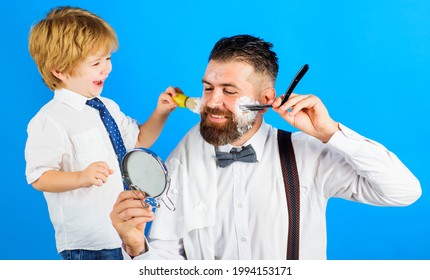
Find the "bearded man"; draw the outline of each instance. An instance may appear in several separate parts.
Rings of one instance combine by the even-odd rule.
[[[326,259],[326,207],[329,198],[336,197],[373,205],[404,206],[415,202],[421,195],[420,183],[394,154],[378,143],[362,136],[332,119],[322,101],[314,95],[294,94],[281,106],[282,97],[276,98],[275,83],[278,70],[277,55],[272,50],[272,44],[254,36],[239,35],[218,40],[211,53],[206,71],[202,80],[204,89],[201,104],[201,122],[190,130],[167,159],[166,164],[171,176],[169,195],[176,206],[176,211],[171,211],[162,206],[154,215],[149,209],[145,209],[132,192],[126,191],[120,194],[111,213],[112,222],[123,241],[124,255],[139,259],[286,259],[294,249],[296,259]],[[290,134],[290,140],[294,169],[288,169],[297,174],[298,193],[292,197],[286,196],[292,180],[285,180],[280,152],[287,144],[278,141],[278,130],[264,122],[263,115],[268,109],[254,112],[242,109],[244,103],[267,104],[285,120],[300,131]],[[295,246],[289,247],[292,216],[298,218]],[[148,239],[143,235],[147,221],[153,221]],[[168,93],[175,95],[174,89],[169,87]]]

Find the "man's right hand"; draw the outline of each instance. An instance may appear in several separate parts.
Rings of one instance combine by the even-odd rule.
[[[154,218],[154,214],[151,209],[151,207],[147,208],[143,208],[141,201],[146,198],[140,192],[124,191],[119,195],[110,215],[111,220],[114,227],[118,233],[124,244],[126,252],[131,256],[136,256],[147,250],[146,246],[146,242],[144,234],[146,223],[152,221]]]

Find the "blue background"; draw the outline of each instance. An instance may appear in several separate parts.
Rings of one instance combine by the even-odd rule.
[[[280,94],[285,90],[296,71],[306,62],[311,68],[295,91],[301,93],[312,93],[319,96],[327,106],[332,117],[362,134],[382,143],[402,160],[420,180],[424,195],[410,207],[376,207],[335,199],[330,200],[327,214],[329,259],[430,259],[429,195],[427,189],[429,185],[428,156],[429,130],[430,2],[426,0],[377,0],[275,1],[269,0],[163,1],[6,1],[0,9],[2,62],[0,70],[2,107],[0,111],[3,130],[0,142],[3,152],[1,164],[2,193],[0,197],[1,223],[0,238],[1,242],[0,259],[58,259],[55,247],[54,234],[43,195],[26,183],[24,152],[27,124],[40,108],[51,99],[52,93],[44,85],[27,49],[27,37],[31,25],[45,16],[52,7],[59,5],[80,6],[97,14],[109,22],[116,30],[120,41],[120,49],[113,56],[113,71],[107,81],[103,95],[115,99],[125,113],[141,121],[146,120],[154,108],[159,94],[169,85],[180,86],[189,96],[200,96],[202,91],[201,81],[212,45],[221,37],[244,33],[252,34],[273,42],[279,57],[280,69],[276,88]],[[173,112],[159,140],[152,148],[164,159],[190,127],[199,120],[199,116],[181,108]],[[266,114],[266,121],[280,128],[294,130],[272,111]]]

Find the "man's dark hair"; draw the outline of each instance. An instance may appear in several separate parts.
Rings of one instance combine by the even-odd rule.
[[[231,61],[238,61],[245,62],[253,66],[256,72],[268,75],[273,83],[275,84],[279,66],[278,65],[278,59],[276,53],[272,50],[273,44],[265,41],[260,38],[248,35],[237,35],[235,36],[222,38],[216,43],[209,56],[209,61],[211,60],[224,62]]]

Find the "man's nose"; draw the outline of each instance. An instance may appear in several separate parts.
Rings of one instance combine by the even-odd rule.
[[[207,102],[207,106],[211,108],[215,108],[223,106],[223,98],[222,91],[220,90],[214,90],[214,91],[210,97]]]

